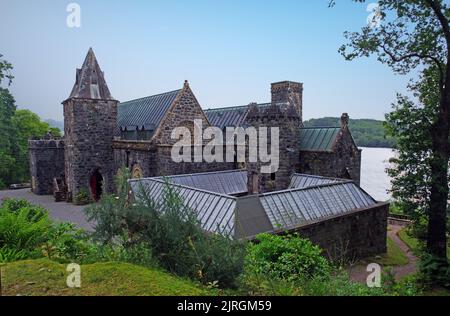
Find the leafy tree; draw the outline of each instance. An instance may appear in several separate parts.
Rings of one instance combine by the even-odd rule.
[[[18,150],[16,142],[13,136],[14,134],[14,128],[12,122],[12,118],[16,109],[14,98],[6,87],[9,87],[14,76],[11,75],[12,65],[1,58],[4,56],[0,54],[0,188],[11,182],[13,178],[11,171],[16,163],[14,155]]]
[[[59,129],[50,127],[48,123],[41,121],[38,115],[28,110],[16,110],[12,119],[12,123],[15,134],[14,137],[16,139],[17,151],[15,154],[16,163],[14,168],[15,174],[15,181],[21,182],[29,180],[28,139],[42,137],[49,132],[51,132],[53,136],[61,136]]]
[[[17,110],[14,99],[8,89],[0,87],[0,188],[12,183],[26,181],[29,179],[28,144],[29,139],[35,137],[43,137],[49,130],[55,136],[61,136],[59,129],[50,127],[48,123],[41,121],[38,115],[28,110]],[[9,87],[12,82],[13,77],[11,73],[12,65],[6,61],[1,59],[2,55],[0,53],[0,84],[5,83]]]
[[[428,124],[429,142],[422,144],[429,149],[429,184],[429,200],[427,204],[427,249],[428,253],[441,260],[443,265],[447,265],[446,244],[446,226],[448,190],[448,176],[450,117],[450,68],[448,61],[450,54],[450,28],[449,24],[450,12],[449,5],[441,0],[378,0],[379,16],[382,20],[379,26],[375,27],[368,25],[359,32],[345,32],[348,43],[340,47],[341,54],[348,60],[376,55],[380,62],[387,65],[395,72],[399,74],[407,74],[414,70],[422,72],[422,77],[426,79],[427,73],[432,70],[436,72],[438,102],[436,107],[429,109],[434,115],[420,117],[419,120],[424,121],[423,128]],[[413,111],[404,111],[401,115],[417,114]],[[421,185],[427,180],[417,178]],[[410,139],[415,142],[423,141],[423,139]],[[362,4],[365,0],[354,0]]]

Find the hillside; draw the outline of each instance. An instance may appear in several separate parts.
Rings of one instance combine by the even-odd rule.
[[[63,132],[64,130],[64,123],[65,122],[52,119],[46,119],[45,122],[49,124],[51,127],[58,128]]]
[[[72,289],[67,287],[66,279],[69,274],[66,270],[66,266],[46,259],[39,259],[9,263],[2,267],[2,289],[3,295],[12,296],[20,295],[27,296],[114,296],[183,296],[212,295],[212,292],[204,289],[200,286],[188,280],[176,277],[164,272],[121,262],[88,264],[81,266],[81,288]]]
[[[350,119],[349,126],[353,136],[358,146],[365,147],[380,147],[391,148],[395,142],[392,138],[387,137],[383,125],[383,121],[368,119]],[[340,118],[330,117],[324,117],[326,118],[312,119],[304,122],[305,127],[340,126]]]

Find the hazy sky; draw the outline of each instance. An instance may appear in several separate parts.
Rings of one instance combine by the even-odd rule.
[[[395,75],[385,66],[370,58],[347,63],[336,51],[344,43],[343,32],[347,30],[358,30],[365,24],[368,15],[367,4],[361,5],[348,0],[340,0],[335,8],[328,8],[328,0],[203,0],[117,1],[85,0],[75,1],[53,0],[40,1],[0,0],[0,53],[14,65],[15,78],[11,90],[20,108],[28,108],[44,118],[62,119],[62,101],[69,95],[75,79],[75,69],[81,66],[89,47],[93,47],[112,94],[117,100],[124,101],[181,88],[185,79],[189,80],[191,87],[203,108],[209,108],[248,104],[253,101],[266,102],[270,100],[270,83],[283,80],[304,82],[304,115],[306,119],[327,116],[339,116],[343,112],[349,112],[351,118],[370,118],[381,119],[389,110],[397,92],[404,92],[407,78]],[[81,28],[69,28],[66,23],[68,13],[65,8],[73,1],[81,6]]]

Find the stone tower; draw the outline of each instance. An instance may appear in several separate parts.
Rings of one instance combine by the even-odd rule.
[[[255,104],[251,104],[247,117],[248,124],[259,130],[260,127],[264,127],[273,128],[278,127],[279,131],[279,155],[278,153],[279,163],[278,170],[271,173],[261,173],[261,166],[265,164],[260,159],[258,154],[258,162],[247,162],[248,186],[248,190],[250,194],[264,193],[274,191],[284,190],[288,188],[292,174],[298,171],[299,153],[300,117],[294,105],[287,103],[276,103],[272,102],[270,106],[264,108],[259,107]],[[271,145],[271,133],[269,130],[268,135],[268,148],[270,151]],[[249,142],[249,151],[252,145]],[[258,141],[258,150],[260,144]]]
[[[299,116],[300,122],[302,122],[303,93],[303,84],[301,83],[289,81],[281,81],[283,82],[272,83],[271,85],[272,103],[281,103],[290,104],[294,106],[297,111]]]
[[[69,98],[62,103],[64,107],[65,145],[65,176],[68,189],[68,199],[75,199],[80,190],[85,189],[93,200],[97,200],[103,192],[112,192],[114,188],[113,181],[114,176],[113,151],[112,145],[117,123],[117,108],[118,102],[111,95],[104,78],[104,74],[100,68],[92,49],[89,50],[81,69],[77,69],[75,83]]]

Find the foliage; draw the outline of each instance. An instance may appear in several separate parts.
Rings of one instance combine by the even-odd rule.
[[[51,128],[48,123],[42,122],[37,115],[28,110],[17,110],[14,99],[8,88],[12,82],[13,77],[11,73],[13,68],[11,64],[2,59],[2,55],[0,53],[0,189],[5,187],[10,184],[27,181],[29,180],[28,155],[28,139],[34,137],[43,137],[49,130],[56,136],[60,136],[59,129]],[[8,81],[6,87],[1,86],[4,80]]]
[[[349,127],[357,145],[357,146],[368,147],[374,147],[389,148],[393,147],[395,143],[394,139],[387,134],[382,121],[369,119],[350,119],[349,123]],[[304,127],[313,127],[336,126],[340,126],[340,118],[330,117],[324,117],[326,118],[312,119],[304,122]]]
[[[326,259],[321,254],[321,250],[318,246],[314,246],[309,240],[303,239],[296,235],[279,236],[268,234],[261,234],[256,237],[256,243],[249,244],[245,261],[245,268],[246,274],[255,275],[262,275],[269,276],[274,279],[281,279],[289,281],[296,281],[320,277],[328,274],[330,266]]]
[[[390,170],[394,178],[393,189],[394,193],[404,205],[407,213],[412,213],[416,224],[426,222],[426,251],[434,257],[438,257],[445,270],[448,264],[446,250],[449,186],[449,165],[450,151],[449,147],[450,127],[450,66],[448,62],[450,55],[450,5],[444,0],[426,0],[422,1],[410,0],[399,1],[395,0],[379,0],[377,4],[377,17],[381,18],[377,25],[368,25],[359,32],[346,32],[348,42],[340,48],[341,54],[348,60],[376,55],[379,62],[387,65],[396,73],[404,75],[418,70],[420,76],[413,81],[409,88],[414,92],[415,102],[404,96],[399,96],[393,112],[386,117],[392,134],[398,141],[397,149],[400,153],[396,168]],[[365,0],[353,0],[358,3]],[[440,268],[428,271],[440,271]],[[441,276],[435,275],[437,281]]]
[[[82,230],[76,228],[74,224],[70,223],[53,223],[48,232],[47,240],[43,244],[41,247],[43,255],[47,258],[61,262],[76,262],[80,263],[85,262],[86,259],[91,257],[96,253],[97,249],[95,245],[89,242],[89,239],[86,233]]]
[[[152,259],[156,260],[160,266],[171,272],[181,276],[188,276],[206,284],[216,282],[222,287],[235,287],[235,280],[242,270],[244,253],[244,248],[242,244],[219,235],[212,236],[203,231],[197,219],[196,213],[183,205],[182,201],[175,188],[167,184],[165,185],[161,203],[155,203],[142,187],[135,200],[132,204],[128,196],[130,189],[128,181],[129,171],[123,167],[117,180],[117,197],[106,195],[102,196],[100,202],[87,208],[86,213],[90,221],[95,221],[96,227],[93,237],[103,244],[113,246],[120,245],[127,249],[135,244],[148,245]]]
[[[18,251],[22,250],[30,252],[34,252],[38,246],[42,244],[48,237],[48,233],[51,223],[47,215],[38,214],[32,215],[32,210],[27,208],[21,208],[17,211],[11,211],[3,207],[0,210],[0,247],[4,247]]]
[[[28,251],[22,249],[20,250],[10,248],[6,245],[0,248],[0,263],[10,262],[22,260],[29,258],[30,255]]]
[[[32,138],[42,137],[50,131],[54,137],[61,137],[60,129],[52,128],[48,123],[41,121],[38,115],[28,110],[16,110],[12,118],[12,122],[15,133],[14,134],[17,144],[17,151],[14,156],[15,160],[15,166],[16,178],[15,182],[23,182],[29,180],[29,170],[28,147],[28,140]]]
[[[450,267],[446,262],[442,262],[443,259],[438,257],[433,256],[427,253],[423,253],[421,259],[419,268],[421,273],[421,282],[427,285],[439,284],[447,288],[450,288]]]
[[[81,288],[69,288],[66,284],[66,279],[68,275],[65,264],[60,264],[48,259],[38,259],[7,263],[3,268],[3,294],[10,296],[128,296],[171,296],[216,295],[215,291],[208,290],[191,281],[173,276],[158,269],[143,267],[121,262],[109,262],[81,265]]]
[[[48,213],[44,208],[37,206],[31,204],[25,200],[5,199],[0,206],[0,260],[5,261],[11,261],[45,256],[55,260],[66,262],[71,261],[80,263],[96,254],[97,250],[96,246],[89,242],[89,238],[86,233],[81,230],[75,228],[74,224],[66,223],[55,223],[49,218]]]
[[[81,188],[74,198],[74,204],[77,205],[86,205],[90,203],[91,201],[88,190],[85,188]]]

